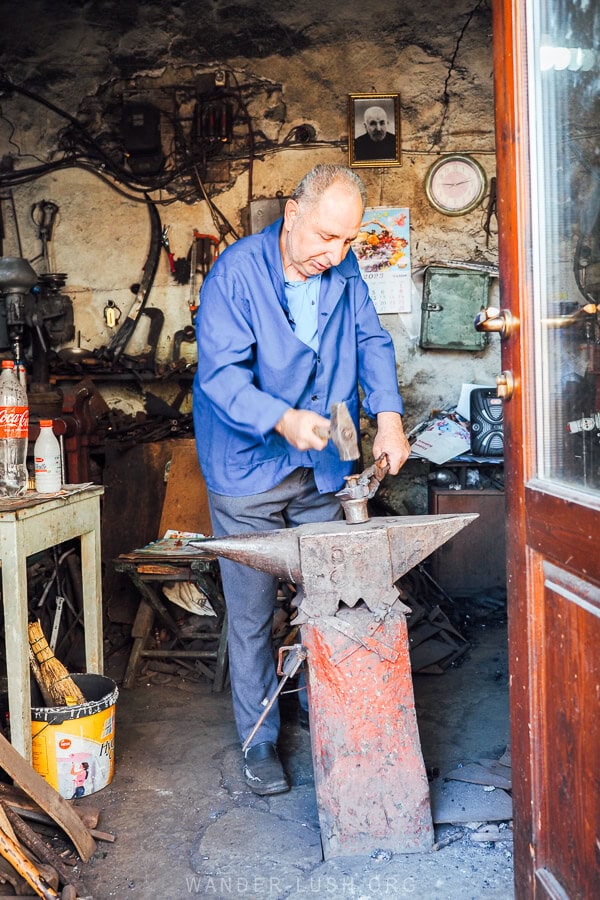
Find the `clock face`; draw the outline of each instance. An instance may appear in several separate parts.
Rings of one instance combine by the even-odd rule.
[[[483,198],[486,188],[486,178],[484,170],[478,162],[470,157],[456,154],[443,157],[435,163],[429,170],[426,177],[425,186],[426,194],[431,205],[440,212],[447,215],[460,215],[469,212],[478,206]]]

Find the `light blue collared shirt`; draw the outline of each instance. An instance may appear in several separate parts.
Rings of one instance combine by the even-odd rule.
[[[318,305],[321,280],[320,274],[308,278],[304,281],[285,281],[285,291],[291,322],[292,328],[297,338],[317,352],[318,348]]]

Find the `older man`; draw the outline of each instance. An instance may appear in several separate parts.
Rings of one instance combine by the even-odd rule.
[[[350,168],[321,164],[306,175],[285,206],[284,217],[257,234],[239,240],[220,256],[203,284],[197,321],[198,367],[194,385],[194,419],[198,453],[208,490],[213,531],[216,536],[272,530],[342,517],[336,494],[353,464],[340,461],[335,447],[320,435],[332,403],[345,400],[358,426],[360,384],[364,391],[363,409],[378,421],[373,454],[388,453],[391,473],[397,473],[411,451],[403,431],[394,352],[389,334],[382,328],[350,245],[360,229],[365,199],[364,184]],[[241,742],[245,742],[277,685],[271,637],[272,619],[276,600],[277,578],[221,559],[222,580],[229,616],[229,654],[234,713]],[[275,703],[246,751],[243,770],[248,787],[260,795],[282,792],[290,787],[276,752],[280,721]]]
[[[388,114],[381,106],[373,106],[366,109],[364,115],[364,125],[365,133],[354,140],[354,155],[356,161],[393,160],[397,158],[397,148],[396,135],[389,130]]]

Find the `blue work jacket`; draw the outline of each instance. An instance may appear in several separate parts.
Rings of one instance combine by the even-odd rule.
[[[198,365],[193,388],[193,409],[196,443],[205,481],[210,491],[227,496],[245,496],[270,490],[299,466],[313,467],[317,487],[320,493],[340,490],[354,463],[342,462],[331,440],[323,451],[298,451],[273,429],[288,408],[309,409],[328,417],[332,403],[345,401],[359,430],[359,382],[364,392],[363,408],[370,417],[382,411],[402,412],[392,340],[388,332],[382,328],[352,250],[340,264],[322,273],[318,315],[319,348],[317,353],[296,337],[287,316],[279,238],[282,222],[281,218],[258,234],[238,240],[220,255],[202,285],[196,322]]]

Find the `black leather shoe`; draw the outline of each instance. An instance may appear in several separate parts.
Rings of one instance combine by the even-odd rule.
[[[309,714],[307,710],[300,706],[298,708],[297,718],[298,724],[306,730],[310,730],[309,718]]]
[[[243,775],[246,783],[255,794],[262,795],[270,795],[288,791],[290,786],[278,756],[274,744],[266,742],[251,746],[245,753],[245,758],[243,770]]]

